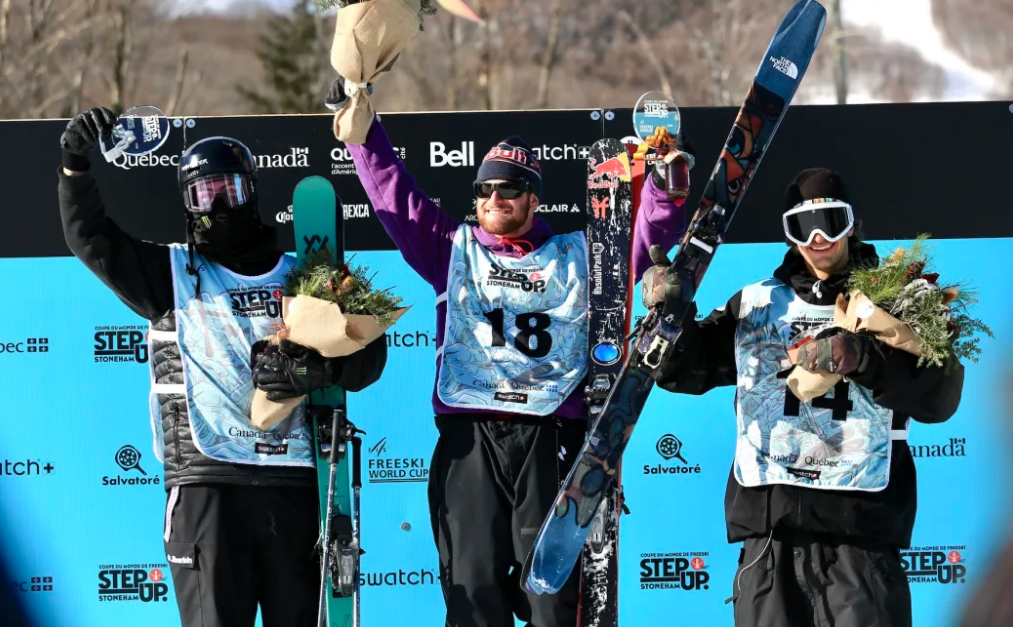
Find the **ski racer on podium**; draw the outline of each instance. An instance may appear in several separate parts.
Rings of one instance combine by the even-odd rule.
[[[461,223],[444,212],[417,187],[376,117],[363,144],[346,146],[378,218],[410,267],[433,288],[437,296],[437,375],[432,400],[439,435],[431,461],[428,492],[432,529],[440,560],[441,583],[447,608],[446,624],[456,627],[513,627],[515,615],[531,627],[574,627],[577,619],[579,567],[557,595],[525,595],[519,587],[519,573],[534,539],[584,441],[588,425],[583,393],[588,354],[588,253],[583,231],[557,234],[535,212],[542,195],[542,170],[534,152],[517,136],[510,136],[491,148],[482,161],[474,183],[478,226]],[[656,169],[645,186],[634,238],[632,268],[637,278],[649,265],[648,242],[676,243],[685,230],[684,207],[671,201]],[[325,103],[338,111],[346,99],[340,76],[332,85]]]
[[[790,248],[772,277],[744,287],[702,321],[695,321],[696,307],[687,312],[682,333],[667,361],[654,372],[658,386],[673,393],[700,395],[720,386],[736,386],[737,445],[724,499],[728,542],[743,542],[733,589],[735,627],[911,627],[912,621],[910,591],[898,550],[909,547],[916,513],[916,481],[914,463],[906,443],[910,422],[941,423],[957,411],[963,386],[963,367],[953,356],[944,367],[916,367],[917,356],[890,347],[868,334],[854,333],[832,326],[835,300],[843,291],[854,267],[879,261],[874,247],[858,239],[848,193],[839,174],[816,167],[800,172],[787,189],[783,221]],[[646,271],[641,290],[648,309],[679,294],[682,286],[660,247],[650,247],[655,266]],[[785,375],[793,368],[844,375],[844,379],[823,396],[802,404],[787,387]]]
[[[180,157],[177,177],[187,222],[187,244],[160,245],[129,236],[107,216],[88,159],[102,137],[109,137],[117,117],[108,109],[99,106],[73,117],[61,138],[62,158],[58,189],[63,228],[69,249],[133,312],[150,321],[151,415],[159,457],[163,462],[167,501],[163,537],[183,627],[254,627],[258,606],[264,627],[315,627],[321,570],[315,545],[319,535],[318,492],[311,425],[302,404],[287,418],[267,431],[258,431],[249,422],[255,387],[266,390],[271,401],[301,395],[334,384],[354,393],[378,381],[387,362],[384,336],[349,357],[326,359],[311,349],[285,341],[266,350],[263,338],[273,333],[272,324],[281,323],[281,302],[274,297],[295,261],[279,247],[274,230],[261,222],[258,211],[257,170],[252,153],[239,141],[218,136],[193,143]]]

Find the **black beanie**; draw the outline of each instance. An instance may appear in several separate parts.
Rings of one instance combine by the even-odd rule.
[[[784,211],[790,210],[804,201],[822,198],[832,199],[851,204],[843,179],[837,173],[825,168],[809,168],[800,172],[788,187],[786,191]]]
[[[542,198],[542,179],[540,165],[537,158],[531,149],[520,137],[510,136],[493,147],[485,156],[477,174],[477,181],[482,182],[494,179],[501,179],[517,181],[526,181],[535,195]]]

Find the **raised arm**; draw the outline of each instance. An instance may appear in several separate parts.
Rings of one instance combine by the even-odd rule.
[[[374,119],[365,141],[362,145],[348,144],[358,175],[382,225],[406,261],[425,281],[435,286],[445,282],[454,233],[461,223],[448,215],[418,188],[414,179],[406,170],[404,164],[395,152],[378,118]]]
[[[684,203],[676,204],[663,189],[659,188],[649,170],[646,176],[641,198],[641,205],[637,214],[634,233],[632,256],[632,269],[635,279],[635,283],[639,283],[644,273],[652,264],[648,251],[651,245],[658,245],[666,252],[670,251],[683,236],[686,230],[686,208]]]
[[[97,108],[79,115],[70,122],[61,140],[63,164],[58,173],[58,197],[65,240],[72,253],[125,304],[138,315],[149,320],[160,317],[173,307],[172,297],[173,293],[171,264],[168,249],[155,243],[139,240],[122,231],[105,213],[105,208],[95,181],[89,172],[90,162],[88,155],[96,146],[99,134],[110,127],[116,117],[107,109]]]

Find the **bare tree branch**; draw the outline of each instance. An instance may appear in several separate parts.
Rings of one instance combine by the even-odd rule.
[[[669,99],[674,101],[673,91],[667,78],[665,70],[652,48],[650,43],[643,31],[637,24],[629,13],[623,9],[618,12],[618,17],[623,20],[634,34],[642,51],[644,56],[654,69],[660,86],[663,92]]]
[[[166,106],[166,116],[171,117],[176,116],[176,111],[179,105],[185,85],[186,74],[189,56],[188,49],[184,46],[180,51],[174,85],[170,98]]]
[[[537,99],[538,106],[543,109],[548,107],[548,96],[551,73],[554,66],[559,37],[560,16],[563,0],[554,0],[549,28],[549,36],[547,49],[542,64],[539,80]]]

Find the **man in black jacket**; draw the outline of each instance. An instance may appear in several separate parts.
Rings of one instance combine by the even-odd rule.
[[[943,367],[916,367],[916,356],[891,348],[867,334],[854,334],[832,326],[834,305],[856,264],[877,263],[875,248],[856,238],[853,213],[842,178],[827,169],[803,170],[788,187],[783,222],[791,247],[773,277],[745,287],[702,321],[695,321],[695,306],[687,315],[682,333],[670,358],[653,374],[659,386],[671,392],[699,395],[719,386],[736,385],[737,444],[725,498],[727,541],[743,542],[732,594],[736,627],[911,627],[910,593],[898,550],[909,547],[916,510],[915,467],[905,440],[910,422],[939,423],[951,418],[959,404],[963,382],[963,366],[953,358]],[[803,403],[786,387],[785,374],[794,367],[843,375],[843,380],[823,396]],[[644,300],[648,308],[679,293],[681,286],[660,248],[652,247],[655,264],[644,277]]]
[[[346,358],[325,359],[316,352],[288,341],[269,348],[263,340],[281,320],[280,293],[294,260],[279,249],[274,230],[261,223],[257,209],[256,166],[251,151],[234,139],[217,137],[200,140],[181,155],[178,176],[188,228],[187,244],[160,245],[134,238],[120,230],[107,215],[90,170],[89,157],[102,137],[108,137],[117,118],[106,108],[95,108],[75,116],[61,137],[62,158],[58,190],[64,234],[70,250],[135,313],[150,321],[151,420],[161,424],[161,450],[167,493],[164,539],[183,627],[253,627],[259,604],[264,627],[298,627],[316,625],[320,570],[315,545],[319,536],[318,493],[311,427],[304,405],[265,432],[257,429],[248,421],[255,388],[267,390],[271,401],[301,395],[334,384],[354,393],[379,380],[387,359],[384,336]]]

